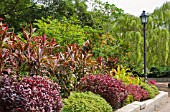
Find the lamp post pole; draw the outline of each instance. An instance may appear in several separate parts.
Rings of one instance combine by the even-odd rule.
[[[146,23],[144,23],[143,26],[144,26],[143,30],[144,34],[144,72],[145,82],[147,82],[147,72],[146,67],[147,69],[146,56],[146,51],[147,53],[146,48]]]
[[[146,67],[147,69],[146,65],[147,67],[146,60],[146,51],[147,53],[146,48],[146,25],[148,21],[148,17],[145,13],[145,12],[144,10],[140,17],[141,19],[141,24],[142,22],[144,29],[143,27],[144,39],[144,74],[145,82],[147,82],[147,72]]]

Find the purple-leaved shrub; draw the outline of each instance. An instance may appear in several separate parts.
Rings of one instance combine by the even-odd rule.
[[[122,82],[114,78],[113,78],[109,75],[91,75],[87,76],[83,76],[85,77],[81,78],[80,83],[82,92],[83,91],[90,91],[94,93],[98,94],[104,98],[105,98],[105,99],[113,108],[117,108],[121,107],[128,95],[128,91],[127,93],[126,87]]]
[[[50,112],[54,111],[56,112],[60,112],[63,105],[61,98],[59,94],[60,88],[58,84],[54,83],[49,79],[46,77],[37,76],[29,77],[25,77],[19,81],[16,76],[15,78],[14,76],[10,78],[6,76],[2,78],[0,82],[0,112],[31,112]]]
[[[156,80],[150,80],[149,79],[148,84],[155,85],[156,85]]]
[[[129,84],[127,87],[128,93],[132,95],[135,101],[140,101],[150,98],[148,96],[148,92],[147,91],[143,89],[138,85]]]

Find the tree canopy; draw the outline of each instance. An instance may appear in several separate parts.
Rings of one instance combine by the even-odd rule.
[[[87,39],[91,40],[93,44],[93,53],[96,57],[102,55],[103,57],[114,56],[119,58],[121,64],[129,67],[138,68],[141,72],[143,68],[143,27],[138,17],[124,13],[123,10],[117,7],[113,4],[109,4],[108,2],[102,2],[99,0],[2,0],[0,6],[0,17],[6,21],[10,27],[14,27],[16,31],[20,31],[21,26],[25,25],[29,23],[34,23],[34,26],[38,28],[37,32],[43,35],[45,33],[50,37],[55,37],[57,41],[63,45],[73,43],[71,42],[76,42],[81,45]],[[166,2],[162,7],[155,9],[153,13],[149,15],[149,20],[147,26],[147,65],[149,69],[153,66],[169,66],[170,64],[170,6],[170,2]],[[152,57],[152,59],[149,58]]]

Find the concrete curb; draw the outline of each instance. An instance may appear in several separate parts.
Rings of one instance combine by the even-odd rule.
[[[121,108],[115,111],[116,112],[153,112],[157,110],[159,109],[157,108],[159,108],[167,103],[168,103],[168,92],[166,92],[160,91],[160,94],[155,97],[155,98],[140,102],[138,101],[136,101]]]

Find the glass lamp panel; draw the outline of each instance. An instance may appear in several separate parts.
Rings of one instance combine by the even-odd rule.
[[[143,16],[141,17],[141,21],[144,25],[144,23],[147,23],[147,16]]]

